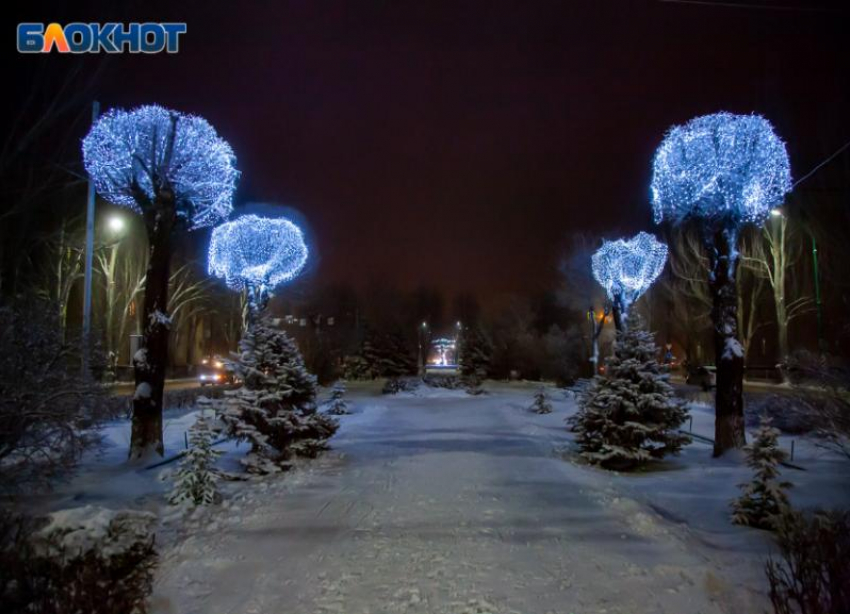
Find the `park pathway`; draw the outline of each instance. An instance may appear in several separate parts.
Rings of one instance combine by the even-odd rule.
[[[155,612],[226,614],[505,613],[539,614],[638,613],[705,614],[738,610],[721,570],[657,519],[616,494],[602,472],[565,461],[558,450],[566,438],[562,420],[570,401],[556,402],[556,413],[542,417],[527,412],[530,392],[507,389],[481,398],[446,392],[431,397],[354,395],[355,415],[345,416],[332,453],[284,477],[241,488],[192,535],[165,550],[155,592]]]

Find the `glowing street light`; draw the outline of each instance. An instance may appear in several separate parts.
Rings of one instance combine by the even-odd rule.
[[[107,226],[110,231],[116,234],[122,232],[125,228],[125,222],[122,217],[117,215],[112,215],[107,220]]]

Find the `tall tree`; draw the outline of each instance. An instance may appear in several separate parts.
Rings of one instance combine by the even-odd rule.
[[[100,118],[83,141],[84,164],[98,193],[108,201],[128,208],[143,217],[149,243],[149,253],[142,315],[144,347],[134,358],[136,391],[134,397],[130,458],[139,458],[151,451],[163,455],[162,424],[162,404],[169,335],[168,289],[173,236],[183,228],[194,229],[212,225],[226,218],[232,212],[232,198],[238,174],[232,149],[204,119],[155,106],[144,106],[132,111],[111,110]]]
[[[660,274],[666,262],[668,249],[666,245],[659,242],[649,233],[641,232],[631,239],[619,239],[615,241],[604,241],[602,246],[592,255],[592,267],[594,278],[605,289],[612,306],[615,326],[618,331],[624,331],[629,308],[651,285]]]
[[[761,116],[718,113],[696,118],[669,131],[655,154],[651,193],[656,224],[669,219],[674,225],[693,219],[699,220],[701,235],[709,260],[709,288],[712,298],[712,317],[717,373],[715,437],[714,453],[717,457],[727,450],[745,446],[743,399],[744,350],[741,345],[737,314],[738,306],[737,274],[739,261],[738,240],[742,228],[748,224],[762,224],[773,208],[781,204],[791,188],[789,163],[785,145],[775,133],[771,124]]]

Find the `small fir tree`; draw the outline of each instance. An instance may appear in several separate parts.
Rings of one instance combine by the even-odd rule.
[[[327,413],[334,415],[344,415],[349,413],[348,409],[348,405],[344,397],[346,390],[345,381],[339,380],[334,385],[331,391],[331,396],[328,404]]]
[[[548,414],[552,412],[552,407],[547,397],[545,389],[542,385],[535,393],[533,403],[531,407],[532,411],[538,414]]]
[[[580,399],[579,411],[569,419],[583,458],[590,462],[607,468],[630,469],[668,454],[677,453],[691,438],[677,431],[687,417],[683,401],[676,399],[665,368],[657,362],[657,350],[652,334],[644,330],[637,313],[630,313],[627,330],[618,332],[613,355],[607,361],[604,375],[596,376]]]
[[[169,497],[169,502],[175,505],[186,503],[193,505],[209,505],[214,503],[219,497],[217,485],[219,474],[214,465],[221,452],[213,448],[214,434],[209,425],[208,421],[202,413],[191,428],[189,436],[189,448],[182,458],[174,480],[174,485]]]
[[[473,324],[462,328],[459,337],[459,369],[461,376],[471,389],[477,389],[487,376],[492,354],[492,344],[479,325]]]
[[[251,455],[243,462],[251,472],[265,473],[288,467],[288,461],[294,456],[314,457],[327,447],[327,441],[339,427],[335,420],[316,411],[316,380],[306,369],[301,355],[292,339],[284,332],[271,326],[267,317],[263,316],[250,326],[240,342],[240,353],[238,359],[228,364],[243,384],[242,388],[227,392],[226,406],[222,416],[230,435],[252,443]]]
[[[784,490],[790,487],[791,483],[778,481],[779,471],[778,466],[786,457],[786,453],[778,447],[779,431],[770,425],[770,419],[766,416],[761,419],[760,428],[756,431],[754,441],[745,448],[747,465],[754,471],[753,480],[739,485],[743,492],[740,498],[732,502],[732,521],[737,524],[773,530],[782,514],[789,510],[789,502]]]

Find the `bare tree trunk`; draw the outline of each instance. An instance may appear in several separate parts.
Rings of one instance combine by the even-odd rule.
[[[709,285],[713,301],[712,315],[716,365],[715,432],[714,457],[719,456],[730,449],[743,447],[745,443],[743,400],[743,384],[744,358],[738,330],[736,277],[739,258],[737,247],[738,230],[730,226],[715,231],[711,245],[707,245],[711,264]]]
[[[130,454],[130,459],[139,459],[153,449],[160,455],[164,454],[162,431],[163,392],[168,358],[168,347],[170,323],[168,317],[168,290],[170,274],[171,238],[176,216],[174,197],[170,190],[163,190],[152,204],[146,217],[150,248],[145,285],[145,295],[143,309],[143,331],[144,350],[143,355],[134,357],[136,391],[134,398]]]
[[[611,311],[613,316],[616,332],[623,332],[627,315],[627,306],[625,300],[625,298],[622,293],[614,293],[612,302]]]

